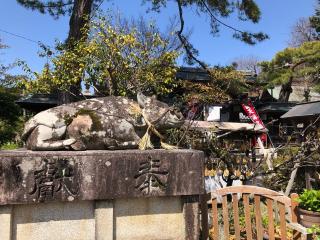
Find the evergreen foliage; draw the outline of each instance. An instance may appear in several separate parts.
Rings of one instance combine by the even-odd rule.
[[[62,16],[66,14],[71,14],[73,4],[73,0],[54,0],[50,1],[32,0],[17,0],[18,3],[23,6],[27,8],[32,10],[36,10],[43,14],[47,13],[57,19],[60,16]]]
[[[295,48],[286,48],[285,50],[278,52],[274,58],[269,62],[261,62],[262,72],[260,78],[263,80],[268,82],[272,85],[279,85],[290,84],[291,89],[291,84],[294,79],[299,79],[304,80],[310,82],[314,85],[320,87],[320,41],[313,41],[311,42],[306,42],[299,47]],[[280,100],[286,101],[289,99],[281,99]]]
[[[71,15],[74,9],[75,3],[79,0],[16,0],[19,4],[28,9],[38,11],[43,14],[48,14],[57,19],[61,16],[70,15]],[[91,7],[94,8],[98,6],[103,1],[101,0],[93,0],[92,5]]]
[[[316,36],[319,41],[320,39],[320,0],[318,0],[318,5],[315,11],[315,12],[314,16],[312,16],[309,18],[311,25],[315,30],[317,34]]]
[[[234,32],[233,37],[251,45],[255,44],[268,38],[268,35],[262,32],[253,33],[248,31],[243,31],[236,28],[236,27],[225,24],[221,19],[230,17],[232,14],[237,13],[239,21],[250,21],[254,23],[258,23],[261,17],[261,12],[258,6],[254,0],[244,0],[240,1],[230,0],[221,0],[217,1],[207,0],[177,0],[177,3],[181,6],[181,10],[188,7],[195,6],[199,14],[205,14],[209,19],[209,23],[211,28],[211,32],[214,36],[218,34],[221,26],[229,28]],[[148,1],[152,3],[152,9],[156,11],[160,11],[162,7],[166,7],[168,0],[144,0],[144,2]]]

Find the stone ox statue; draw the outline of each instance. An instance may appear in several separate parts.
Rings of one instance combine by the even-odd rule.
[[[183,115],[177,110],[151,97],[147,97],[140,93],[137,96],[137,102],[124,97],[105,97],[85,100],[55,107],[41,112],[34,116],[26,123],[22,137],[25,142],[28,149],[33,150],[64,150],[62,149],[77,150],[112,149],[117,149],[138,148],[141,144],[141,139],[143,135],[150,131],[161,137],[161,135],[158,130],[180,127],[184,122]]]

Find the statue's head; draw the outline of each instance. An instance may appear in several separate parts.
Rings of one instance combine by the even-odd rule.
[[[166,129],[179,127],[183,125],[185,119],[184,118],[181,112],[177,109],[173,107],[171,107],[165,103],[159,101],[154,97],[148,97],[142,94],[143,93],[138,93],[137,96],[137,100],[139,105],[142,110],[144,115],[147,119],[150,122],[158,129]]]

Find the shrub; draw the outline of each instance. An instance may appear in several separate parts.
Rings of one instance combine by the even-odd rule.
[[[320,212],[320,190],[306,189],[305,189],[302,194],[298,197],[299,207],[301,207],[303,209],[311,211]]]

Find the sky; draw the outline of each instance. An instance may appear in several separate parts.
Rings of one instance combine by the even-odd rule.
[[[254,56],[262,60],[271,60],[275,53],[287,47],[291,29],[297,20],[302,17],[307,17],[313,14],[316,4],[316,0],[256,0],[262,13],[261,20],[257,25],[250,22],[241,22],[235,17],[221,20],[228,24],[244,30],[257,31],[263,31],[269,35],[270,39],[258,44],[254,46],[250,46],[238,40],[232,38],[233,31],[222,27],[218,37],[213,37],[210,33],[209,24],[206,18],[197,14],[194,8],[189,8],[184,10],[185,18],[185,27],[192,32],[190,39],[195,48],[199,50],[199,58],[211,66],[218,65],[227,65],[232,63],[235,59],[250,56]],[[38,41],[50,46],[54,46],[55,40],[64,41],[67,36],[69,25],[68,26],[69,16],[63,17],[55,20],[50,16],[26,9],[18,4],[15,0],[3,0],[0,10],[0,38],[9,48],[2,51],[0,57],[0,63],[9,64],[19,59],[25,61],[33,71],[40,71],[46,61],[38,56],[39,48]],[[177,16],[178,10],[174,1],[169,1],[168,6],[159,13],[147,11],[149,5],[143,5],[141,0],[105,0],[100,8],[105,11],[110,10],[119,12],[127,18],[136,18],[143,16],[148,20],[153,20],[159,25],[160,29],[165,29],[170,18]],[[21,68],[16,68],[11,71],[14,74],[22,73]],[[7,33],[8,32],[25,37],[21,38]],[[183,65],[183,61],[179,61],[179,65]]]

